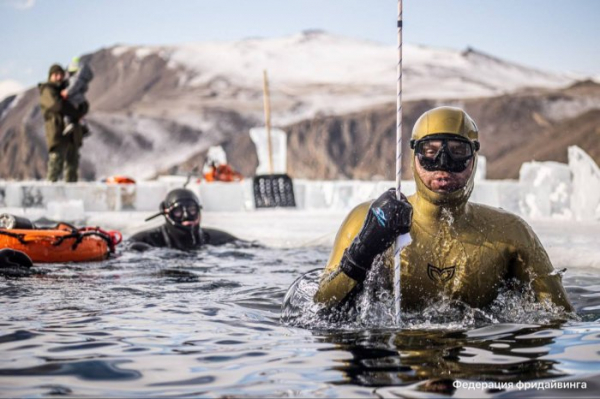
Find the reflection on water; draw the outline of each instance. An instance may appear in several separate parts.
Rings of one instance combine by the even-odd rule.
[[[455,381],[499,381],[508,382],[554,380],[587,381],[587,391],[555,391],[552,396],[599,396],[600,392],[595,375],[600,374],[600,280],[593,271],[570,269],[564,280],[580,319],[559,321],[539,309],[526,309],[511,319],[507,307],[494,316],[460,309],[461,318],[440,319],[451,314],[451,308],[414,316],[401,332],[383,328],[374,321],[388,316],[385,294],[373,292],[380,302],[355,315],[364,323],[317,324],[308,329],[280,323],[281,305],[288,287],[299,275],[326,264],[327,248],[281,249],[223,247],[196,254],[165,250],[125,254],[104,263],[38,267],[34,276],[21,279],[0,279],[0,396],[15,397],[49,395],[142,397],[179,395],[198,396],[394,397],[399,396],[517,396],[524,393],[488,390],[472,391],[454,387]],[[297,307],[296,311],[307,315],[313,310]]]

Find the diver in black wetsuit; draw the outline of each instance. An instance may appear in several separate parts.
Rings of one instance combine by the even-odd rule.
[[[166,223],[156,228],[143,231],[132,236],[130,240],[134,242],[130,248],[137,250],[145,250],[151,247],[165,247],[183,250],[193,250],[198,249],[207,244],[212,245],[221,245],[241,240],[230,234],[216,229],[200,228],[201,214],[201,206],[197,197],[192,191],[185,189],[176,189],[171,191],[160,205],[160,212],[146,220],[152,219],[161,215],[165,217]]]
[[[0,249],[0,276],[16,278],[17,277],[22,277],[30,275],[31,273],[30,269],[33,265],[32,261],[29,256],[22,252],[8,248]]]

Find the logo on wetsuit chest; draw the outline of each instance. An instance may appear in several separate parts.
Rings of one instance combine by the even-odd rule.
[[[440,268],[438,268],[428,263],[427,273],[428,277],[433,281],[437,283],[446,283],[454,277],[455,271],[455,266]]]

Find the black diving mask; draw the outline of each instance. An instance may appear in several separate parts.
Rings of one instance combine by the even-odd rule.
[[[478,141],[471,141],[465,138],[458,136],[450,136],[444,134],[442,135],[431,135],[419,140],[411,140],[410,144],[419,160],[420,165],[427,171],[443,171],[455,173],[460,173],[467,169],[470,161],[481,146]]]
[[[168,207],[164,212],[167,217],[175,224],[182,224],[185,222],[194,222],[198,220],[200,212],[202,208],[199,204],[192,200],[182,200],[175,203]]]

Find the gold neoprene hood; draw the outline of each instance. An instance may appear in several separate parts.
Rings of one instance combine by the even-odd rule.
[[[412,133],[412,139],[418,140],[431,135],[438,134],[446,134],[457,135],[468,139],[472,141],[478,140],[478,129],[472,118],[465,112],[461,109],[455,107],[443,106],[431,110],[424,113],[417,121],[414,126]]]
[[[413,128],[412,135],[412,140],[418,140],[431,135],[445,134],[459,136],[475,141],[479,138],[478,128],[472,118],[463,110],[455,107],[443,106],[431,110],[426,112],[418,119]],[[473,159],[473,169],[470,177],[464,187],[451,193],[437,193],[427,188],[416,171],[414,152],[412,159],[412,167],[418,193],[420,197],[435,205],[460,206],[465,204],[472,193],[477,165],[477,152],[475,152]]]

